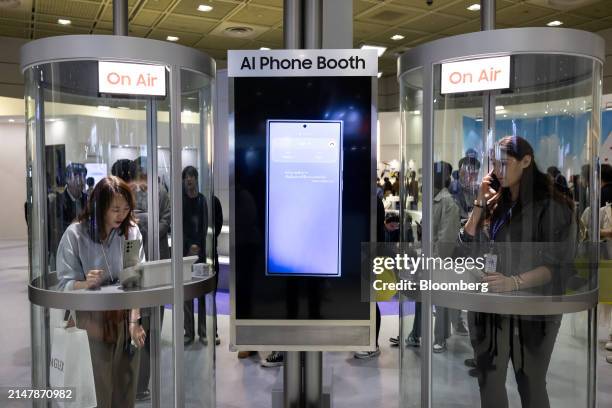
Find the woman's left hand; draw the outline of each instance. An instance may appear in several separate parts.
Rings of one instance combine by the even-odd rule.
[[[137,346],[139,348],[143,347],[145,342],[146,336],[146,334],[144,330],[140,324],[136,323],[129,323],[129,330],[130,336],[133,341]]]
[[[484,283],[488,283],[488,287],[489,291],[494,292],[508,292],[514,290],[514,284],[513,279],[497,272],[492,273],[487,273],[483,280]]]

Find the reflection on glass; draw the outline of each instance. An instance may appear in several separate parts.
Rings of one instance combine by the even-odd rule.
[[[145,245],[150,235],[146,221],[146,171],[147,141],[151,128],[146,119],[151,102],[147,97],[116,97],[98,93],[96,75],[97,61],[72,61],[35,66],[27,70],[28,164],[32,170],[28,175],[28,184],[38,173],[45,176],[28,190],[33,200],[29,204],[28,218],[32,248],[46,248],[45,256],[41,257],[38,250],[33,250],[32,285],[55,290],[86,292],[93,296],[116,291],[138,289],[143,271],[138,265],[153,258]],[[76,311],[69,320],[67,311],[61,318],[85,330],[88,339],[95,383],[95,393],[99,406],[133,406],[136,399],[150,399],[149,383],[150,309],[137,308],[130,310],[102,311],[91,312]],[[169,202],[166,194],[167,210],[160,213],[160,231],[169,226]],[[43,188],[45,199],[40,201],[34,187]],[[160,252],[169,258],[167,237]],[[168,114],[161,118],[168,124]],[[36,169],[44,163],[44,169]]]
[[[597,87],[594,83],[593,61],[585,58],[549,55],[516,55],[512,57],[513,75],[510,89],[500,91],[441,94],[439,81],[434,87],[433,197],[423,199],[431,199],[434,254],[441,256],[481,258],[483,268],[461,274],[442,268],[431,272],[437,282],[462,281],[488,283],[488,292],[437,293],[433,312],[435,317],[432,373],[434,406],[444,406],[451,396],[460,406],[505,407],[585,407],[587,384],[586,339],[579,338],[577,325],[586,333],[586,324],[577,323],[578,314],[563,317],[554,310],[559,297],[589,291],[596,287],[596,271],[586,239],[592,227],[591,217],[583,215],[591,205],[589,185],[597,129],[593,127],[592,108]],[[436,217],[436,208],[443,205],[445,184],[459,211],[447,209],[442,217]],[[469,334],[464,330],[462,322],[465,311],[449,309],[446,303],[465,304]],[[447,225],[455,224],[453,233],[444,238]],[[506,313],[489,313],[490,308],[505,309]],[[439,78],[440,65],[434,65],[434,78]],[[569,383],[575,392],[570,395],[565,391]],[[553,375],[553,367],[563,367]],[[445,180],[440,185],[438,174]],[[507,375],[510,366],[514,375]]]
[[[181,114],[182,174],[183,256],[198,257],[195,266],[198,272],[197,280],[214,274],[215,291],[192,299],[185,299],[183,308],[184,314],[184,375],[186,386],[185,401],[196,402],[198,406],[214,408],[215,404],[214,373],[215,357],[215,346],[221,342],[216,329],[216,305],[215,301],[218,267],[216,237],[220,234],[223,220],[220,202],[213,194],[212,163],[212,109],[210,104],[212,87],[210,80],[206,77],[187,70],[181,70]]]
[[[418,256],[422,253],[421,240],[422,179],[422,155],[423,135],[422,118],[423,106],[423,70],[418,68],[403,75],[400,88],[401,112],[401,154],[402,182],[400,186],[401,241],[414,244],[414,249],[412,256]],[[413,293],[402,292],[399,297],[400,313],[400,335],[392,342],[397,344],[400,350],[400,397],[404,406],[419,407],[421,399],[421,356],[419,348],[421,344],[421,303],[416,301]]]

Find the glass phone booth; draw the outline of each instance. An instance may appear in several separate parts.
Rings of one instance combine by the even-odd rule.
[[[117,36],[78,35],[47,38],[31,42],[23,47],[21,64],[24,72],[27,138],[27,212],[29,239],[33,387],[75,386],[75,395],[82,406],[111,403],[115,406],[190,407],[215,407],[215,329],[214,308],[216,235],[213,205],[213,122],[215,62],[205,54],[191,48],[154,40]],[[58,379],[57,360],[67,353],[59,349],[75,344],[81,360],[89,360],[75,368],[66,362],[66,371]],[[67,328],[74,323],[88,341],[67,344]],[[81,380],[75,380],[68,370],[80,370]]]
[[[450,257],[471,256],[495,259],[492,267],[483,261],[483,268],[462,272],[441,268],[422,271],[422,278],[437,282],[489,282],[489,291],[427,291],[403,295],[400,310],[400,396],[404,407],[595,407],[595,341],[598,288],[597,252],[599,213],[599,162],[600,102],[604,40],[591,33],[568,29],[528,28],[478,32],[437,40],[408,51],[399,58],[402,166],[404,183],[402,191],[402,227],[406,233],[416,220],[422,220],[422,235],[415,245],[426,256]],[[422,170],[422,201],[409,209],[408,174]],[[483,196],[478,195],[484,180],[492,188]]]

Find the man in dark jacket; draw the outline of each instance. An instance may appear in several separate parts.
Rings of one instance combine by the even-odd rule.
[[[67,228],[87,206],[87,195],[84,191],[85,182],[87,170],[84,164],[80,163],[71,163],[66,167],[65,176],[65,180],[66,184],[63,192],[55,192],[48,195],[48,219],[49,223],[48,234],[50,268],[55,271],[55,255],[61,239],[64,232]]]

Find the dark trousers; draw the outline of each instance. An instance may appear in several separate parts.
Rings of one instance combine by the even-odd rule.
[[[139,376],[137,384],[137,394],[147,391],[149,387],[150,375],[150,369],[151,325],[152,317],[147,312],[147,315],[141,318],[143,328],[146,335],[144,347],[140,349],[140,363]],[[164,306],[160,306],[160,336],[161,334],[161,324],[163,324]]]
[[[192,299],[184,302],[184,335],[191,338],[195,338],[195,326],[194,305],[193,303],[195,299]],[[205,301],[205,297],[203,296],[198,298],[198,328],[197,332],[199,337],[206,338],[206,322]],[[219,267],[217,261],[215,268],[216,273],[213,281],[214,287],[214,291],[212,292],[213,300],[213,305],[214,326],[215,334],[217,334],[216,318],[217,314],[216,303],[216,296],[218,284]]]
[[[415,302],[415,312],[412,329],[409,335],[411,337],[418,339],[421,337],[421,302]]]
[[[549,408],[550,404],[546,387],[546,376],[550,360],[561,321],[561,317],[516,316],[481,313],[470,313],[470,338],[474,349],[479,376],[478,378],[482,408],[508,408],[508,400],[506,385],[506,377],[509,360],[512,363],[521,400],[522,408]]]
[[[451,336],[451,321],[455,328],[461,319],[461,312],[460,310],[436,306],[435,309],[434,338],[434,342],[437,343],[441,342],[447,339]]]
[[[139,367],[140,351],[136,350],[130,352],[126,350],[126,335],[123,322],[118,322],[117,327],[118,337],[115,342],[110,343],[96,340],[89,338],[89,344],[92,361],[97,403],[98,408],[134,407],[136,391],[136,385]]]
[[[184,334],[186,337],[193,338],[195,337],[195,327],[194,304],[194,298],[184,302]],[[206,326],[205,299],[206,298],[202,297],[197,298],[198,302],[198,323],[197,332],[199,337],[204,338],[206,337]]]
[[[381,324],[381,313],[378,304],[376,304],[376,346],[378,347],[379,336],[380,332]]]

